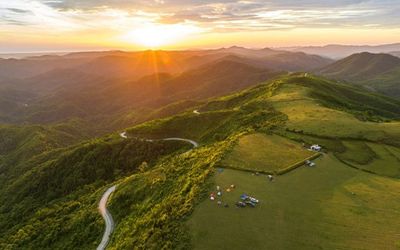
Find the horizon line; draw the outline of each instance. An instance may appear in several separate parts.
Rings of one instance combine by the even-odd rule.
[[[178,48],[174,49],[162,48],[146,48],[134,50],[125,49],[121,48],[100,48],[86,49],[82,48],[82,49],[71,50],[67,49],[63,50],[43,50],[21,51],[0,51],[0,55],[26,54],[43,54],[47,53],[54,54],[64,54],[86,52],[113,52],[111,51],[119,52],[132,52],[155,51],[189,51],[212,50],[225,49],[234,47],[238,47],[257,50],[258,49],[264,49],[271,48],[269,49],[296,48],[305,48],[310,47],[317,48],[321,48],[329,46],[343,46],[366,47],[376,47],[381,46],[400,45],[400,42],[393,42],[394,43],[360,44],[354,44],[334,43],[330,43],[322,45],[312,45],[314,44],[306,45],[280,46],[273,46],[257,47],[236,45],[218,46],[213,47],[191,48]]]

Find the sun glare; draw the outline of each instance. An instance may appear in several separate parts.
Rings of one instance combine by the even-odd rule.
[[[190,35],[201,32],[201,29],[193,25],[183,24],[166,25],[160,24],[152,24],[139,28],[135,29],[125,35],[124,35],[123,39],[126,41],[138,44],[139,45],[150,48],[156,48],[162,46],[171,44],[179,41]]]

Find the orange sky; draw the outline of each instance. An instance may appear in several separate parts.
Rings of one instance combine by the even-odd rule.
[[[267,4],[263,1],[229,1],[211,2],[206,0],[201,2],[177,0],[133,1],[139,3],[127,5],[127,1],[72,1],[62,0],[46,1],[14,0],[0,4],[0,52],[57,51],[108,49],[119,49],[132,50],[152,48],[172,49],[211,48],[235,45],[251,47],[275,47],[303,45],[346,44],[379,44],[400,42],[400,11],[398,5],[389,5],[384,1],[324,1],[325,4],[318,4],[318,1],[303,1],[302,5],[294,4],[295,1],[271,1]]]

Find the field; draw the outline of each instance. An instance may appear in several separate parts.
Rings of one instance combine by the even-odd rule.
[[[400,122],[385,122],[377,123],[375,122],[361,121],[351,114],[344,111],[329,108],[324,106],[316,100],[310,97],[310,89],[303,86],[292,84],[283,84],[280,88],[276,95],[270,98],[274,107],[288,116],[287,128],[293,130],[308,134],[319,136],[334,138],[347,138],[362,139],[374,141],[390,140],[400,143]]]
[[[400,145],[400,123],[390,118],[391,114],[385,113],[387,102],[378,96],[362,94],[358,89],[349,89],[354,102],[346,101],[347,97],[335,92],[343,91],[341,86],[324,89],[326,96],[318,97],[318,80],[300,78],[295,81],[283,83],[267,100],[276,110],[283,113],[287,118],[285,125],[273,131],[274,135],[255,133],[241,137],[233,149],[224,156],[221,166],[231,167],[215,171],[212,188],[208,192],[216,192],[216,186],[222,187],[221,206],[207,198],[198,205],[187,222],[192,238],[193,249],[396,249],[400,248],[399,225],[392,221],[398,221],[400,204],[396,194],[400,185],[400,181],[389,177],[399,177],[399,148],[394,146]],[[264,174],[256,175],[239,169],[264,172],[277,171],[284,167],[307,157],[312,153],[301,148],[301,142],[308,144],[321,144],[329,153],[316,160],[317,167],[302,167],[277,177],[271,182]],[[260,204],[253,208],[236,208],[235,204],[244,192],[260,200]],[[233,184],[237,187],[227,193],[227,188]],[[362,112],[366,104],[371,112]],[[363,103],[357,102],[359,96],[363,98]]]
[[[382,175],[386,176],[400,178],[400,154],[397,148],[386,145],[384,145],[373,143],[366,143],[367,148],[369,148],[370,155],[374,156],[371,161],[364,164],[355,163],[353,165],[359,168],[363,169]],[[353,155],[359,155],[366,151],[355,151]]]
[[[272,173],[286,168],[307,158],[315,154],[314,153],[305,149],[299,144],[278,135],[267,135],[259,133],[244,136],[240,138],[237,144],[232,151],[225,158],[222,162],[222,166],[238,169],[252,170],[256,171]]]
[[[187,225],[190,230],[194,249],[398,249],[400,242],[399,234],[400,224],[392,221],[397,221],[400,215],[400,201],[397,196],[400,185],[400,181],[392,179],[369,174],[346,166],[329,154],[320,159],[316,160],[317,166],[312,168],[308,167],[303,167],[279,177],[270,183],[264,175],[256,176],[244,171],[225,169],[222,173],[218,172],[213,176],[215,184],[224,188],[232,184],[237,185],[233,192],[223,193],[221,200],[229,205],[228,209],[219,205],[214,201],[207,199],[197,206]],[[237,208],[233,205],[242,193],[252,195],[261,201],[256,208]],[[215,185],[210,191],[215,191]]]

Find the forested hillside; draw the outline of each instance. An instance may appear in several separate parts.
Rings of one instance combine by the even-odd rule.
[[[184,249],[216,243],[215,238],[203,239],[197,235],[198,230],[204,230],[202,220],[197,217],[199,213],[219,214],[221,220],[229,219],[232,212],[248,210],[235,210],[233,202],[225,213],[217,212],[206,197],[219,181],[218,176],[225,172],[242,191],[251,176],[249,172],[243,177],[238,170],[227,170],[237,162],[237,155],[249,147],[257,150],[251,155],[244,155],[239,159],[247,159],[249,163],[244,170],[252,172],[260,167],[252,164],[259,157],[258,153],[269,154],[277,169],[287,169],[283,159],[285,147],[302,159],[311,155],[300,145],[321,144],[328,155],[321,158],[322,166],[327,161],[338,161],[345,167],[361,173],[369,173],[385,178],[392,177],[394,186],[400,176],[400,170],[396,164],[400,142],[400,103],[396,100],[360,88],[301,73],[280,77],[229,95],[196,102],[180,102],[155,111],[166,118],[147,121],[126,129],[126,138],[114,133],[95,139],[90,139],[90,126],[85,130],[76,129],[79,123],[48,126],[4,126],[0,131],[5,139],[0,142],[1,155],[0,228],[0,247],[7,249],[94,249],[100,241],[103,230],[103,222],[97,210],[98,202],[103,192],[112,185],[118,185],[109,203],[109,209],[116,223],[109,245],[109,249],[129,249],[136,248],[159,249],[163,247],[170,249]],[[160,140],[173,137],[187,138],[200,142],[200,147],[194,149],[186,142]],[[211,224],[215,228],[204,231],[207,235],[223,229],[216,218]],[[311,221],[303,231],[312,234],[319,223]],[[322,237],[316,244],[321,246],[335,244],[331,239]],[[254,192],[263,198],[261,183],[256,181]],[[270,206],[262,205],[251,211],[264,214]],[[257,151],[269,143],[273,143],[273,152]],[[267,246],[274,247],[280,244],[278,238],[269,239]],[[289,217],[284,222],[302,228],[301,224]],[[282,172],[282,179],[292,176],[292,167]],[[240,228],[233,226],[227,231],[228,235],[240,232]],[[335,240],[341,247],[354,245],[342,240]],[[366,214],[373,216],[375,207],[367,207]],[[270,228],[262,228],[257,232],[270,235]],[[332,212],[320,215],[321,221],[332,216]],[[337,231],[324,225],[326,233],[333,234]],[[257,220],[246,221],[246,226],[256,226]],[[292,214],[291,205],[280,208]],[[336,225],[342,225],[344,219],[338,216]],[[342,206],[336,206],[334,211],[344,212]],[[311,209],[325,205],[312,203]],[[244,232],[243,237],[249,241],[251,236]],[[296,182],[306,181],[306,177],[300,177]],[[333,169],[330,173],[335,179],[337,174]],[[279,192],[270,194],[279,198]],[[306,243],[302,249],[306,249],[311,245]],[[367,219],[365,226],[372,226]],[[306,213],[302,219],[309,220]],[[255,244],[263,245],[258,239]],[[378,243],[384,238],[376,238]],[[390,212],[387,216],[396,216]],[[374,190],[379,194],[384,191]],[[269,173],[279,173],[275,170]]]

